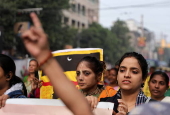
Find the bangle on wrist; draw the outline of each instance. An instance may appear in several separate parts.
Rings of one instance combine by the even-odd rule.
[[[50,51],[48,55],[43,61],[42,60],[39,64],[39,67],[43,66],[49,59],[53,57],[52,53]]]

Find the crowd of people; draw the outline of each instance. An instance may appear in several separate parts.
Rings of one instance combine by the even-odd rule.
[[[165,102],[170,102],[170,97],[165,97],[165,93],[169,87],[169,79],[168,75],[164,72],[160,71],[156,71],[149,74],[148,69],[148,65],[145,59],[141,54],[134,52],[128,52],[123,55],[117,63],[115,67],[108,70],[106,70],[106,66],[104,62],[97,59],[95,57],[87,56],[80,60],[77,65],[76,72],[76,78],[79,86],[79,90],[68,80],[59,64],[53,57],[51,52],[49,48],[48,39],[46,34],[43,29],[39,19],[38,18],[35,13],[31,13],[31,17],[34,25],[28,30],[23,33],[22,36],[23,41],[28,51],[35,59],[30,60],[29,65],[29,75],[24,77],[23,81],[18,77],[15,74],[16,67],[14,61],[9,57],[0,53],[0,108],[5,106],[5,103],[8,98],[40,98],[40,88],[42,84],[42,81],[39,81],[37,72],[40,68],[48,76],[52,84],[57,95],[65,104],[75,115],[93,115],[92,110],[96,108],[98,102],[109,102],[114,103],[113,115],[117,115],[138,114],[142,111],[137,111],[139,107],[143,107],[142,105],[148,106],[146,105],[151,103],[166,104]],[[147,84],[151,95],[150,98],[146,96],[143,91],[143,87],[146,80],[150,76]],[[102,74],[104,76],[104,80],[103,84],[99,84],[102,78]],[[64,83],[66,87],[62,87]],[[150,108],[151,111],[154,108]],[[144,115],[148,115],[149,112]]]

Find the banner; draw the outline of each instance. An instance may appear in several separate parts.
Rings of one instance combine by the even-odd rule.
[[[78,63],[83,57],[88,56],[96,57],[98,60],[103,61],[103,49],[97,48],[78,48],[80,49],[74,48],[76,49],[70,49],[60,50],[52,52],[54,57],[58,62],[64,71],[65,74],[68,78],[70,80],[74,83],[77,88],[78,86],[76,79],[76,68],[78,64]],[[42,86],[40,90],[40,98],[43,99],[51,99],[53,94],[53,87],[51,85],[49,80],[47,76],[43,75],[43,72],[42,75],[39,76],[43,76],[39,78],[44,81],[45,79],[45,81]],[[57,74],[56,76],[56,81],[57,79]],[[53,98],[55,98],[54,96]],[[63,85],[64,87],[64,84]]]
[[[30,23],[28,22],[19,22],[15,24],[14,27],[14,33],[18,35],[19,36],[25,31],[29,29],[30,27]]]
[[[0,115],[73,115],[73,113],[65,106],[61,100],[53,99],[8,99],[6,103],[5,107],[1,108],[0,111]],[[95,115],[112,115],[113,108],[114,104],[113,103],[105,102],[99,102],[96,109],[93,110],[94,114]],[[81,104],[80,105],[81,107]]]

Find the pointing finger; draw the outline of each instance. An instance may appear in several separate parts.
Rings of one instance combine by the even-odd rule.
[[[33,23],[36,28],[42,28],[42,27],[41,23],[39,19],[35,13],[31,13],[30,15],[32,19]]]

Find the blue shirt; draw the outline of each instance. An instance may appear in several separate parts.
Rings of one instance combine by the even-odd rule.
[[[17,90],[15,91],[11,92],[7,95],[11,98],[28,98],[24,95],[23,91],[19,90]]]

